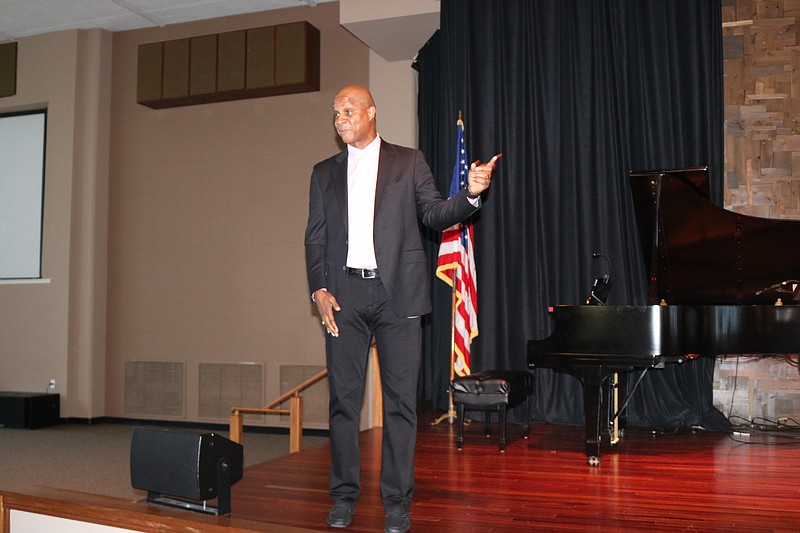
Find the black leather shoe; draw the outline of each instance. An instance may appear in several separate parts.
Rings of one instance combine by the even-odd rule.
[[[340,502],[334,504],[333,508],[329,511],[327,518],[327,524],[332,527],[337,528],[345,528],[349,526],[352,521],[355,505],[347,502]]]
[[[409,516],[407,511],[400,509],[396,510],[391,510],[387,512],[384,528],[384,533],[406,533],[411,527]]]

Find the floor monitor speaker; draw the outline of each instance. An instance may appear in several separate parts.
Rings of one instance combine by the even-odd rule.
[[[148,491],[148,501],[215,514],[228,514],[230,510],[230,487],[243,477],[243,449],[241,445],[214,433],[147,427],[135,427],[132,435],[130,466],[132,488]],[[214,507],[198,503],[218,497],[218,506]]]

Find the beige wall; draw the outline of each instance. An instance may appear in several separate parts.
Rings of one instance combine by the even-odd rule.
[[[378,108],[377,123],[379,132],[382,137],[391,142],[407,146],[418,147],[417,94],[417,80],[416,73],[411,66],[412,60],[392,61],[387,61],[374,52],[370,50],[369,61],[370,68],[369,85]]]
[[[280,395],[280,365],[324,365],[324,336],[309,297],[305,273],[303,237],[307,213],[308,181],[312,164],[340,150],[332,124],[331,102],[337,89],[347,83],[369,83],[369,49],[338,25],[338,7],[336,3],[114,34],[111,147],[112,160],[109,205],[109,252],[107,386],[106,415],[129,416],[125,409],[124,382],[126,361],[183,362],[186,371],[184,420],[199,420],[198,363],[264,363],[265,401]],[[315,92],[155,110],[136,104],[136,61],[138,44],[308,19],[321,33],[321,91]],[[264,422],[276,426],[281,422],[275,417]]]
[[[108,201],[111,61],[112,34],[100,31],[81,32],[77,54],[78,75],[76,79],[76,117],[72,200],[70,270],[70,285],[68,363],[67,383],[70,391],[65,404],[66,412],[87,413],[89,418],[105,414],[105,373]]]
[[[280,365],[324,365],[324,336],[308,295],[304,269],[303,233],[306,219],[308,179],[312,164],[340,150],[332,125],[331,102],[337,89],[348,82],[372,85],[379,108],[379,129],[389,141],[416,145],[415,77],[409,61],[385,62],[338,24],[338,3],[326,4],[111,34],[97,30],[63,32],[20,40],[18,95],[0,100],[0,112],[46,106],[49,112],[45,214],[44,275],[50,283],[0,285],[0,389],[42,391],[53,377],[62,396],[62,418],[125,417],[125,363],[131,361],[184,362],[186,412],[174,418],[184,421],[215,421],[198,418],[198,366],[202,363],[264,363],[264,399],[278,397]],[[308,93],[156,110],[135,103],[137,46],[144,43],[296,21],[307,20],[321,31],[321,91]],[[263,424],[286,425],[275,416]]]
[[[56,392],[62,393],[62,412],[94,416],[103,414],[102,377],[104,333],[105,285],[105,185],[107,177],[108,98],[102,88],[108,86],[110,78],[110,35],[99,30],[65,32],[21,39],[18,45],[18,83],[16,96],[0,99],[0,112],[24,109],[48,109],[47,125],[43,244],[43,283],[0,284],[0,390],[44,392],[50,378],[56,379]]]

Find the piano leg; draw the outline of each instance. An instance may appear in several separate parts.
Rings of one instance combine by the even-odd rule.
[[[603,371],[602,366],[590,366],[581,368],[584,398],[586,452],[589,466],[599,466],[600,462],[601,432],[601,414]]]

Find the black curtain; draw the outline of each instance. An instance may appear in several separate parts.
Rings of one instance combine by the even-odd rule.
[[[547,305],[583,303],[594,279],[609,270],[613,284],[608,305],[646,303],[646,279],[627,178],[629,171],[709,165],[714,200],[721,201],[723,158],[723,101],[721,11],[720,0],[441,0],[441,28],[418,53],[420,146],[430,163],[443,195],[448,192],[454,160],[457,113],[463,112],[469,158],[485,160],[497,152],[503,153],[483,206],[474,218],[478,298],[479,335],[472,345],[472,371],[493,368],[526,369],[526,341],[547,337],[553,329]],[[711,404],[711,376],[714,360],[703,360],[648,373],[629,407],[629,422],[653,426],[711,424],[718,414]],[[450,342],[450,288],[432,275],[434,312],[425,319],[425,358],[420,384],[421,401],[446,409]],[[536,419],[553,422],[583,423],[581,387],[576,378],[542,368],[536,371]],[[434,270],[440,234],[426,232],[430,268]],[[599,252],[610,258],[610,266],[592,253]]]

